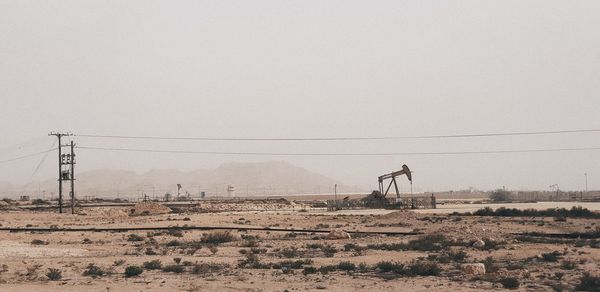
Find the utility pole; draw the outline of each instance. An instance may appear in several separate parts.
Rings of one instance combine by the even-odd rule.
[[[336,202],[337,204],[337,184],[335,184],[334,187],[334,199]]]
[[[74,186],[75,176],[74,171],[75,157],[74,148],[75,144],[71,139],[70,144],[70,152],[71,150],[70,159],[70,180],[71,184],[70,185],[71,189],[70,193],[71,197],[71,213],[74,214],[75,197]]]
[[[585,191],[587,194],[588,190],[588,184],[587,173],[584,173],[585,179]]]
[[[61,138],[64,136],[70,136],[73,134],[67,133],[51,132],[47,135],[50,136],[56,136],[58,140],[58,162],[59,162],[58,166],[59,174],[58,172],[59,192],[58,204],[59,206],[59,213],[63,213],[62,205],[63,201],[62,193],[62,189],[63,173],[62,168],[63,162],[62,151],[61,149],[63,145],[61,143]]]

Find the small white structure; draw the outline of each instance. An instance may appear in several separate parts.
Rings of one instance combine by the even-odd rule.
[[[234,197],[235,195],[235,186],[233,185],[228,185],[227,188],[227,193],[229,197]]]

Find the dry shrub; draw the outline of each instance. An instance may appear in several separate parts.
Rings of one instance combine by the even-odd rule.
[[[231,242],[237,240],[236,236],[229,231],[215,231],[208,233],[204,234],[201,240],[202,243],[209,244],[217,245],[222,243]]]

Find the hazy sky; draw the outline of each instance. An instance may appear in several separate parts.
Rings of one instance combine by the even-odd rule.
[[[84,134],[235,137],[396,136],[600,128],[600,1],[481,1],[147,1],[0,1],[0,160],[49,149],[54,139],[46,136],[52,129]],[[156,168],[196,169],[217,167],[221,163],[284,160],[350,184],[376,186],[376,176],[407,164],[414,170],[415,190],[461,189],[471,186],[486,189],[499,187],[546,190],[555,182],[565,189],[584,189],[584,173],[588,172],[589,188],[600,188],[600,151],[438,156],[352,157],[251,157],[107,152],[80,149],[78,171],[105,168],[129,169],[141,172]],[[80,146],[127,147],[205,151],[372,152],[459,151],[600,146],[600,133],[547,136],[354,142],[172,142],[108,140],[76,137]],[[32,174],[42,156],[0,164],[0,180],[18,183],[55,177],[55,153],[51,154],[32,178]]]

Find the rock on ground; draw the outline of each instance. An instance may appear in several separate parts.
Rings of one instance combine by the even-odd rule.
[[[486,273],[485,265],[482,263],[473,263],[469,264],[463,264],[462,267],[463,270],[466,274],[471,275],[482,275]]]
[[[479,239],[478,239],[471,245],[476,248],[481,248],[485,247],[485,242],[483,240]]]
[[[327,239],[337,240],[338,239],[351,239],[351,238],[350,234],[342,230],[333,230],[327,235]]]

